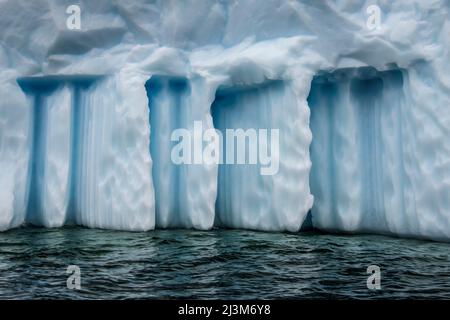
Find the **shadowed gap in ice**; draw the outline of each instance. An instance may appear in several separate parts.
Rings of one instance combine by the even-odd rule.
[[[145,86],[149,102],[149,118],[151,130],[150,137],[150,151],[153,162],[152,174],[155,191],[155,219],[156,226],[162,228],[183,226],[186,219],[183,215],[183,209],[186,203],[186,188],[190,188],[195,186],[187,186],[185,176],[185,164],[175,164],[171,158],[171,151],[178,141],[171,141],[171,136],[174,130],[187,128],[187,98],[190,92],[190,87],[188,81],[183,78],[160,76],[156,75],[147,81]]]
[[[311,111],[310,125],[313,137],[310,149],[312,165],[310,180],[311,191],[314,196],[314,205],[312,209],[312,219],[315,227],[332,230],[357,231],[374,231],[387,232],[389,228],[389,216],[403,215],[403,171],[401,128],[401,108],[403,104],[403,78],[402,71],[398,69],[381,72],[369,67],[356,69],[341,69],[334,72],[318,75],[313,80],[308,101]],[[400,205],[395,205],[384,197],[399,199]]]
[[[298,231],[304,217],[298,201],[302,199],[298,183],[294,184],[295,188],[288,188],[290,181],[296,178],[301,179],[298,175],[297,167],[286,166],[296,155],[296,150],[289,149],[288,144],[294,140],[299,131],[294,131],[291,120],[298,116],[298,99],[287,82],[279,80],[268,80],[256,85],[236,85],[218,88],[211,110],[214,126],[222,134],[223,140],[221,150],[223,163],[219,165],[216,206],[215,225],[225,227],[273,231],[278,230]],[[271,161],[280,161],[276,171],[271,174],[264,175],[261,170],[263,166],[267,169],[267,164],[263,164],[261,160],[261,153],[268,155]],[[245,153],[245,164],[237,163],[237,153]],[[242,140],[244,136],[245,149],[238,149],[238,139]],[[229,163],[227,157],[229,152],[234,152],[234,159]],[[279,132],[279,139],[273,141],[272,132]],[[256,163],[251,162],[252,153],[255,152]],[[242,137],[237,139],[239,129]],[[228,137],[227,130],[233,129]],[[260,144],[264,137],[266,143]],[[275,149],[275,143],[280,147]],[[229,144],[231,138],[234,142]]]

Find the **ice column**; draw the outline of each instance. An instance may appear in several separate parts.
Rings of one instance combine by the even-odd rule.
[[[203,229],[209,229],[213,226],[214,216],[214,203],[216,195],[217,166],[205,163],[196,157],[200,156],[203,149],[202,139],[204,130],[212,127],[212,123],[209,108],[212,98],[208,98],[209,86],[200,79],[189,80],[182,78],[161,76],[155,75],[146,84],[149,101],[151,132],[150,149],[154,164],[153,169],[156,203],[156,226],[162,228],[173,228],[177,227]],[[183,142],[187,147],[184,152],[188,153],[186,161],[178,163],[172,159],[171,154],[175,146]],[[199,142],[200,154],[194,155],[194,144]],[[175,130],[182,129],[185,134],[181,136],[176,135]]]

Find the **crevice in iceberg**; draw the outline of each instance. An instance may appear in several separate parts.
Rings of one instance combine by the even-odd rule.
[[[352,69],[340,69],[330,73],[323,73],[314,77],[308,101],[311,110],[310,125],[313,137],[310,149],[312,165],[310,176],[310,187],[315,200],[312,210],[313,225],[322,229],[336,231],[360,231],[388,233],[398,227],[394,217],[405,214],[404,195],[405,183],[402,138],[402,128],[406,120],[401,116],[405,98],[403,78],[406,70],[396,69],[380,72],[370,67]]]
[[[218,174],[217,194],[215,214],[215,225],[225,227],[231,227],[256,228],[263,223],[261,215],[265,207],[270,208],[270,197],[260,199],[259,194],[264,193],[271,193],[271,181],[264,182],[260,174],[260,164],[253,165],[248,164],[250,148],[248,134],[245,141],[245,164],[227,163],[227,137],[226,130],[232,129],[255,130],[260,129],[270,129],[270,121],[271,107],[268,103],[270,92],[282,90],[283,81],[268,81],[258,85],[237,85],[218,88],[211,110],[214,127],[222,133],[223,139],[221,149],[223,153],[221,157],[224,163],[219,165]],[[236,161],[237,147],[236,139],[234,139],[233,150],[228,150],[234,153],[234,161]]]
[[[374,215],[373,220],[376,221],[376,213],[381,213],[385,212],[383,197],[383,169],[381,156],[382,156],[381,126],[380,125],[382,108],[381,101],[383,93],[383,83],[382,78],[375,76],[367,79],[352,79],[350,83],[350,95],[353,97],[355,106],[358,110],[358,117],[357,121],[359,126],[356,130],[360,133],[360,157],[359,166],[362,172],[362,206],[361,211],[364,216]],[[378,223],[383,223],[383,221],[378,221]],[[380,226],[384,228],[387,226]]]
[[[211,110],[214,126],[223,135],[221,158],[223,162],[219,166],[215,215],[215,225],[221,227],[273,231],[298,231],[308,211],[302,212],[303,200],[301,193],[301,168],[290,165],[294,158],[298,157],[297,148],[289,148],[290,143],[298,139],[299,130],[295,127],[293,119],[299,118],[298,100],[289,82],[280,80],[267,80],[262,83],[254,85],[244,85],[222,86],[218,88]],[[263,166],[260,155],[267,152],[272,161],[279,161],[273,174],[262,175]],[[245,149],[245,163],[238,163],[236,154]],[[257,163],[250,163],[250,153],[256,152]],[[227,152],[234,151],[234,161],[228,162]],[[238,139],[244,142],[244,149],[238,150]],[[226,132],[230,129],[234,130],[234,137]],[[229,140],[233,140],[232,149],[228,147]],[[240,129],[242,138],[237,138]],[[256,144],[250,146],[250,139]]]
[[[190,91],[190,85],[187,79],[183,78],[157,75],[153,75],[145,84],[149,103],[150,141],[150,152],[153,162],[152,174],[155,193],[155,221],[156,227],[162,228],[183,226],[188,219],[185,215],[187,201],[186,196],[186,189],[195,186],[187,186],[186,175],[186,164],[175,164],[171,158],[171,152],[178,141],[172,141],[171,136],[175,129],[185,129],[189,127],[187,111]]]
[[[309,210],[306,217],[301,226],[300,232],[301,231],[310,231],[314,229],[313,227],[312,220],[312,215],[311,210]]]
[[[45,97],[57,89],[57,85],[47,81],[45,81],[32,90],[34,93],[32,100],[33,105],[32,120],[32,127],[31,131],[32,135],[30,157],[28,185],[28,203],[26,211],[26,220],[32,223],[37,224],[43,220],[43,214],[42,195],[44,188],[43,174],[45,171],[46,145],[46,128],[48,125],[48,109],[46,104]],[[27,92],[32,88],[26,88]]]

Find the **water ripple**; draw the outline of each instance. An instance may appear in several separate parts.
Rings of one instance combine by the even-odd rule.
[[[420,298],[450,298],[450,245],[442,243],[374,236],[348,236],[313,233],[271,233],[231,230],[215,230],[206,232],[183,230],[161,230],[144,233],[135,233],[77,228],[56,229],[26,228],[0,233],[0,299],[122,299],[145,298],[265,299],[280,298],[290,299],[331,298],[339,299]],[[382,269],[381,290],[373,291],[366,288],[367,267],[374,264]],[[66,285],[68,265],[78,265],[81,269],[82,290],[68,290]]]

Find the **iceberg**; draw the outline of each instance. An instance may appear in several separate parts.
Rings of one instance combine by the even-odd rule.
[[[0,2],[0,231],[27,225],[58,227],[69,224],[117,230],[145,231],[157,228],[188,228],[208,230],[216,227],[295,232],[307,227],[333,232],[372,233],[450,241],[450,78],[450,7],[448,1],[306,1],[212,1],[190,0],[181,2],[133,0],[119,3],[80,1],[76,5],[60,1],[38,0],[31,4],[9,0]],[[200,135],[216,130],[255,130],[270,134],[258,137],[258,149],[246,144],[243,160],[251,159],[251,150],[265,151],[273,170],[261,175],[270,163],[173,162],[172,152],[181,139],[174,139],[174,131],[181,129],[193,136]],[[225,147],[231,140],[224,134],[221,144]],[[240,142],[250,143],[251,134]],[[270,137],[277,137],[277,149]],[[204,140],[201,150],[209,145]]]

